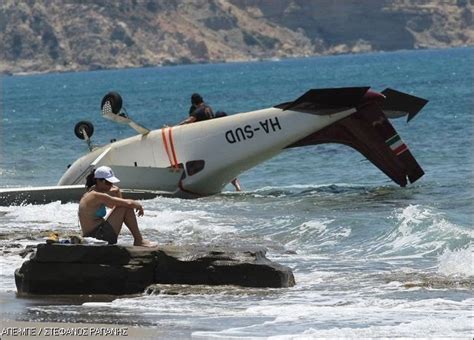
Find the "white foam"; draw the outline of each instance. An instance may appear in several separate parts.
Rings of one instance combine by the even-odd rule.
[[[338,274],[330,271],[313,270],[309,272],[293,272],[297,279],[297,285],[294,289],[303,289],[309,286],[326,282],[331,280],[331,279]],[[323,260],[328,260],[328,258],[324,258]],[[314,257],[312,260],[315,261]],[[317,259],[321,260],[322,258]]]
[[[474,247],[471,243],[468,247],[460,249],[451,250],[447,249],[439,256],[438,261],[438,273],[449,276],[474,276]]]
[[[400,214],[396,217],[399,219],[400,223],[398,230],[405,237],[410,235],[413,233],[414,227],[418,225],[427,219],[434,215],[427,209],[423,209],[416,205],[409,205],[408,207],[404,208]]]
[[[123,298],[117,299],[111,302],[86,302],[81,306],[98,309],[108,309],[113,308],[114,312],[119,311],[125,313],[138,313],[141,315],[160,315],[175,316],[179,319],[174,319],[173,322],[177,322],[181,319],[183,315],[188,315],[190,318],[216,316],[222,317],[239,314],[241,311],[235,308],[236,303],[240,303],[240,298],[234,299],[230,296],[223,298],[218,295],[189,294],[183,295],[172,295],[160,294],[158,295],[148,295],[132,298]]]
[[[13,206],[7,207],[4,211],[5,215],[1,218],[7,220],[0,227],[0,232],[10,233],[12,228],[27,228],[31,230],[69,229],[78,229],[78,220],[77,213],[78,205],[74,203],[61,204],[60,201],[42,205],[33,205]]]
[[[201,210],[197,210],[187,211],[178,209],[174,210],[168,208],[163,210],[145,211],[145,215],[138,220],[141,230],[156,230],[158,235],[181,242],[187,241],[194,241],[196,237],[211,239],[223,236],[230,233],[235,233],[237,230],[234,223],[228,217],[213,213]]]
[[[433,214],[428,209],[422,208],[416,205],[410,205],[405,208],[398,214],[396,216],[400,224],[398,225],[397,232],[391,235],[393,240],[392,245],[393,249],[401,249],[413,246],[413,245],[420,244],[423,240],[423,233],[418,232],[417,227],[427,220],[432,218]]]
[[[461,315],[445,319],[432,318],[428,317],[422,320],[406,321],[399,323],[398,322],[391,325],[373,325],[366,327],[355,327],[351,328],[347,327],[324,329],[320,329],[310,328],[298,334],[288,334],[268,337],[268,339],[303,339],[326,338],[380,338],[385,337],[390,339],[394,337],[411,339],[416,338],[433,338],[456,337],[471,338],[473,329],[469,325],[471,321],[469,315]]]
[[[462,312],[447,314],[421,312],[417,314],[404,311],[389,311],[378,309],[341,308],[337,309],[328,307],[310,308],[303,303],[289,310],[278,308],[274,311],[278,314],[271,322],[262,317],[261,310],[255,310],[256,314],[253,325],[230,328],[220,331],[210,332],[202,331],[194,332],[192,337],[203,338],[257,338],[264,337],[268,339],[303,339],[326,338],[359,338],[402,337],[470,337],[472,333],[472,315],[468,312]]]
[[[311,220],[301,224],[299,227],[299,231],[302,232],[310,231],[314,232],[318,234],[323,234],[327,229],[327,225],[335,220]]]

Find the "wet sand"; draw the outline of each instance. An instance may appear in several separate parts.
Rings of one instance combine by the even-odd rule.
[[[52,322],[35,321],[35,315],[28,312],[28,308],[41,305],[81,304],[88,301],[111,301],[117,297],[111,296],[37,296],[19,297],[13,292],[2,292],[0,295],[0,340],[13,339],[81,339],[87,338],[98,339],[153,339],[167,337],[156,328],[150,327],[143,327],[132,325],[96,323]],[[93,315],[90,319],[94,319]]]
[[[47,322],[32,322],[22,321],[0,320],[0,339],[4,340],[9,339],[82,339],[86,338],[91,339],[154,339],[164,337],[157,329],[132,326],[101,324],[69,323]]]

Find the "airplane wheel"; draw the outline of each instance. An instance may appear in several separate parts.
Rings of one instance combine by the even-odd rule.
[[[94,128],[91,122],[87,121],[80,121],[75,125],[74,132],[76,136],[80,139],[84,140],[85,138],[83,131],[87,134],[88,138],[89,138],[93,135],[94,129]]]
[[[116,114],[120,113],[120,111],[122,107],[122,98],[118,92],[108,92],[103,98],[101,104],[101,108],[102,112],[104,109],[104,105],[108,102],[110,103],[112,111],[112,113]]]

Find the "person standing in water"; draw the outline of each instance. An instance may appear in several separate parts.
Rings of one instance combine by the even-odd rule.
[[[116,244],[120,231],[124,223],[130,231],[134,239],[134,246],[154,247],[158,245],[142,238],[134,211],[137,211],[138,216],[144,216],[144,211],[142,205],[135,200],[127,199],[123,199],[119,188],[115,184],[121,181],[114,174],[111,168],[106,166],[101,166],[94,171],[88,176],[86,185],[87,191],[82,197],[79,203],[79,211],[78,211],[80,226],[84,237],[92,237],[106,241],[110,244]],[[106,206],[112,209],[106,218]]]

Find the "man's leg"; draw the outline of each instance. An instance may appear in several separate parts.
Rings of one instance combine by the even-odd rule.
[[[240,183],[238,179],[239,178],[234,178],[231,182],[234,187],[235,187],[236,191],[241,191],[241,188]]]
[[[141,246],[147,246],[151,247],[156,246],[156,244],[146,240],[144,240],[139,229],[136,217],[133,209],[122,207],[115,207],[110,214],[107,219],[107,220],[112,226],[117,234],[119,234],[123,223],[125,224],[132,234],[134,241],[134,245]]]

